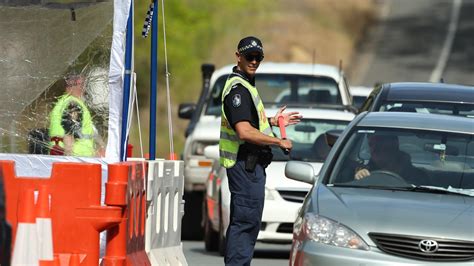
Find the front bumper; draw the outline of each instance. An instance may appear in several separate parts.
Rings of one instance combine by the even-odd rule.
[[[204,159],[197,158],[193,159],[186,160],[184,170],[184,187],[186,191],[204,191],[206,182],[209,175],[212,169],[212,161]],[[205,164],[205,166],[201,165]]]
[[[295,246],[299,244],[294,242],[290,254],[290,265],[343,265],[366,266],[370,266],[374,265],[381,266],[389,266],[428,265],[445,266],[452,265],[461,266],[474,265],[473,261],[459,262],[436,262],[413,260],[401,257],[390,255],[383,252],[376,247],[371,246],[369,251],[362,250],[358,250],[333,246],[319,243],[312,241],[307,241],[303,243],[295,250]]]
[[[265,203],[262,218],[262,228],[259,233],[257,240],[262,242],[283,243],[291,243],[292,237],[292,228],[298,212],[302,205],[302,203],[289,202],[280,198],[273,200],[265,200]]]

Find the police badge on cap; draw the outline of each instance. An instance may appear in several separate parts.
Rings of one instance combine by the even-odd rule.
[[[243,38],[238,44],[237,49],[239,53],[246,54],[252,52],[258,52],[262,54],[263,54],[263,45],[261,41],[257,38],[252,36],[250,36]]]

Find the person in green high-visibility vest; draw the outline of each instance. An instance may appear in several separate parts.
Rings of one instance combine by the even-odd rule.
[[[91,157],[97,155],[95,148],[95,130],[91,114],[88,108],[85,104],[82,98],[84,93],[84,78],[80,75],[70,75],[66,77],[66,93],[59,98],[50,114],[50,119],[49,134],[51,141],[50,155],[59,155],[78,156]]]
[[[255,85],[255,73],[264,57],[262,43],[257,37],[249,36],[241,40],[238,44],[236,54],[237,64],[228,78],[224,86],[222,96],[222,110],[219,148],[220,156],[220,163],[226,170],[231,197],[230,208],[230,219],[228,228],[226,232],[225,265],[250,265],[253,255],[255,244],[260,227],[264,204],[266,175],[265,169],[270,163],[272,159],[271,145],[290,150],[293,144],[290,140],[277,138],[272,133],[271,126],[278,126],[278,116],[283,117],[284,126],[296,124],[300,121],[301,117],[298,112],[283,112],[286,107],[282,107],[273,118],[267,119],[262,100]]]

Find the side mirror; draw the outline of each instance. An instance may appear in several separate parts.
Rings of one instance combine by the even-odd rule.
[[[333,146],[341,134],[342,134],[343,130],[332,129],[334,130],[328,130],[325,134],[326,142],[330,147],[334,147]]]
[[[211,146],[207,146],[204,150],[204,156],[210,159],[212,159],[218,161],[219,161],[220,157],[219,149],[219,145],[209,145]]]
[[[179,118],[186,119],[191,119],[192,116],[196,109],[196,104],[192,103],[183,103],[179,105],[178,114]]]
[[[286,164],[285,169],[285,175],[286,177],[294,180],[312,184],[317,180],[314,169],[310,164],[302,162],[294,161],[290,161]]]

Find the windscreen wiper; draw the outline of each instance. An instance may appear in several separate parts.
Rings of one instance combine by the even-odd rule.
[[[400,187],[378,186],[380,185],[360,185],[344,183],[336,183],[334,184],[327,184],[328,187],[339,187],[358,188],[375,189],[386,190],[400,190]],[[408,188],[410,188],[409,186]]]
[[[446,188],[429,186],[415,186],[417,185],[398,187],[382,186],[366,185],[344,184],[339,184],[327,184],[328,187],[340,187],[363,188],[371,189],[390,190],[407,191],[420,192],[432,193],[443,194],[451,194],[469,196],[474,196],[474,191],[472,192],[466,191],[466,192],[447,189]]]
[[[469,195],[468,193],[464,193],[461,191],[457,191],[446,189],[447,188],[428,186],[417,186],[413,185],[412,187],[407,189],[408,191],[423,192],[433,193],[444,194],[448,194],[465,195]]]

